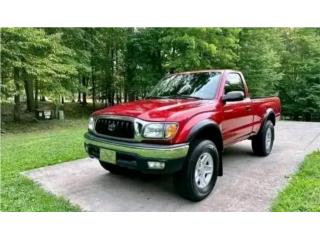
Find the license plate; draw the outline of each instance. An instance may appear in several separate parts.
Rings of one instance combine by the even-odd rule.
[[[112,150],[104,149],[100,149],[100,160],[103,161],[113,164],[116,164],[116,152]]]

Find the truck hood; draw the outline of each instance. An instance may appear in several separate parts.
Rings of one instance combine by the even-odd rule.
[[[94,113],[93,116],[105,115],[109,115],[128,116],[137,118],[148,121],[176,121],[183,120],[180,118],[192,117],[196,113],[213,110],[213,103],[215,103],[215,100],[208,100],[186,99],[149,99],[145,100],[142,100],[116,105],[99,110]]]

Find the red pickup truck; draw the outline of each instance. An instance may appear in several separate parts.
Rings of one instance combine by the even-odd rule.
[[[111,172],[120,172],[125,168],[134,169],[144,173],[161,173],[174,174],[174,183],[178,192],[184,197],[193,201],[200,201],[210,194],[216,182],[218,176],[222,176],[223,172],[222,152],[227,147],[242,140],[251,139],[254,154],[266,157],[272,150],[274,139],[274,127],[280,116],[280,101],[278,97],[250,98],[246,83],[241,72],[232,70],[204,70],[198,71],[176,73],[167,76],[156,84],[145,99],[113,106],[94,112],[89,120],[88,131],[85,135],[85,148],[90,157],[97,158],[103,168]]]

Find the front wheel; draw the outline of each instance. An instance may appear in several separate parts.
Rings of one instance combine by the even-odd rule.
[[[266,156],[270,154],[272,150],[274,139],[274,126],[272,122],[271,121],[267,121],[262,128],[258,134],[252,138],[252,149],[254,153],[255,154],[261,156]]]
[[[212,141],[208,140],[199,140],[194,142],[191,146],[186,162],[183,168],[180,172],[176,173],[174,177],[174,183],[176,188],[180,195],[192,201],[199,201],[203,199],[209,195],[214,187],[217,179],[218,174],[219,154],[217,149],[215,145]]]

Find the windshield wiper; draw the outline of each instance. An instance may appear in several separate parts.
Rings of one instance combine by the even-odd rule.
[[[145,98],[148,99],[180,99],[178,98],[183,99],[189,99],[187,98],[202,100],[204,99],[199,97],[188,95],[172,95],[170,96],[149,96]]]
[[[170,98],[178,98],[176,99],[180,98],[185,99],[189,98],[201,100],[204,98],[188,95],[173,95],[175,96],[170,96]]]
[[[167,99],[170,97],[166,96],[150,96],[146,97],[146,99]]]

